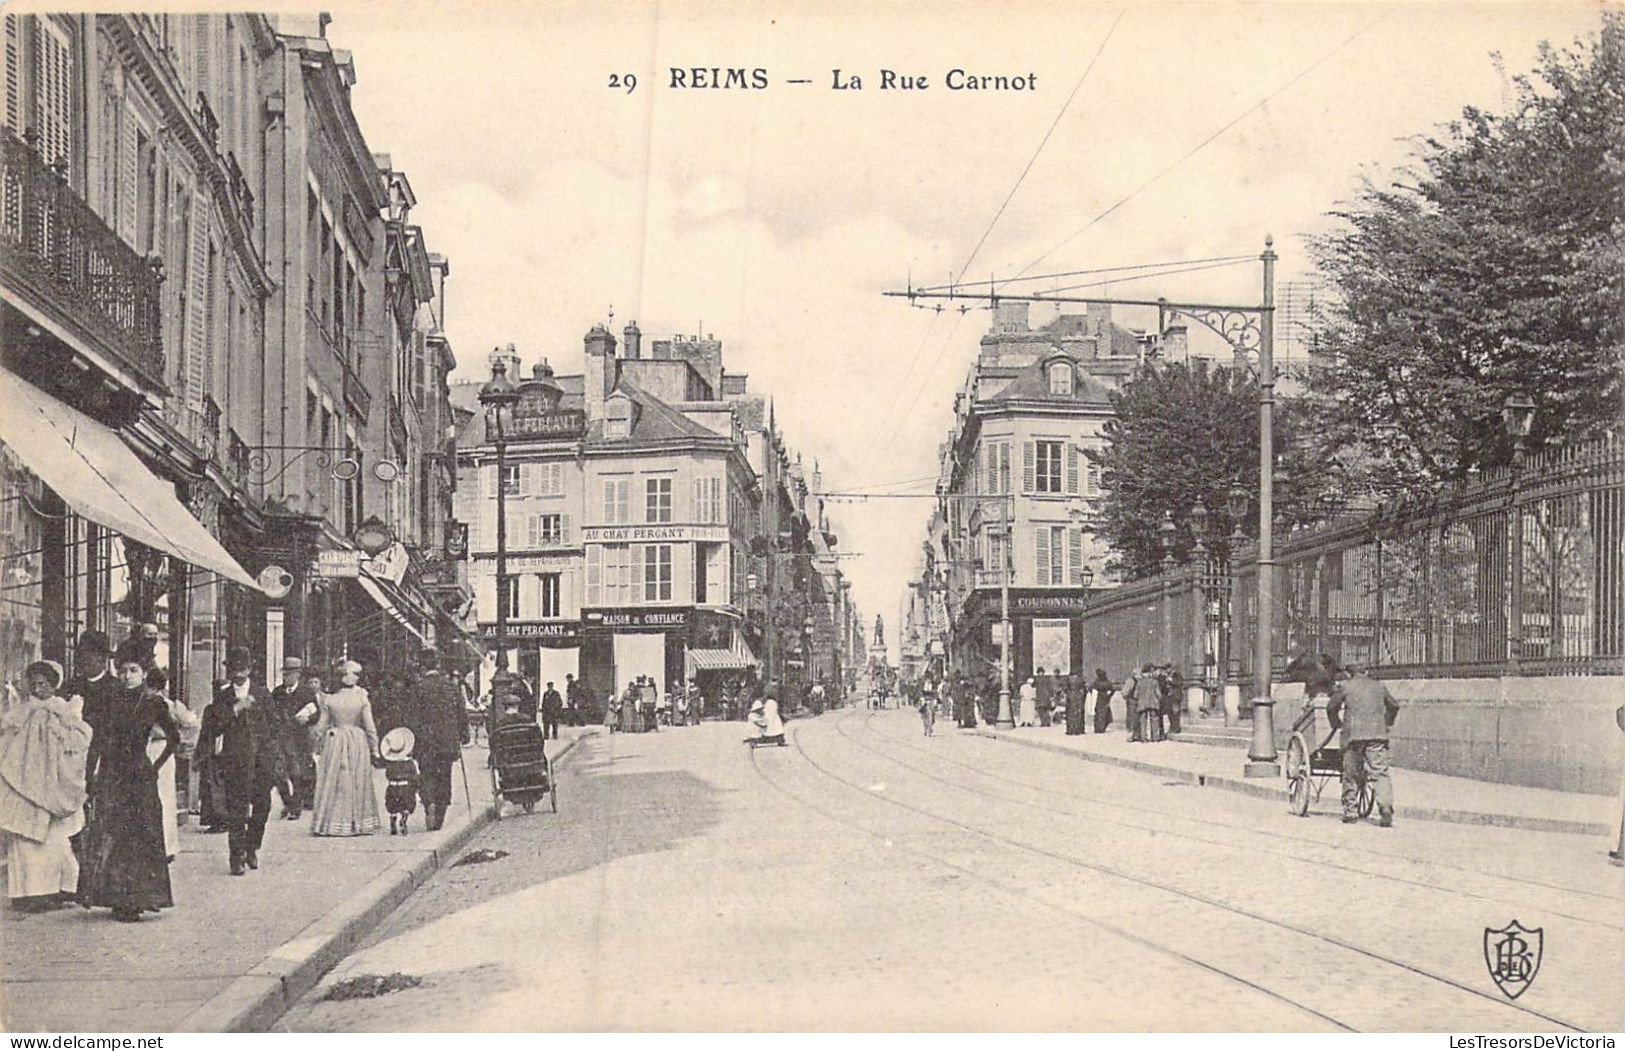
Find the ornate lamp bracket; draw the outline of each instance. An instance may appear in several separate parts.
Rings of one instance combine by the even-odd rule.
[[[1204,326],[1226,341],[1235,350],[1252,353],[1260,348],[1262,310],[1247,310],[1232,308],[1188,308],[1165,302],[1159,305],[1165,329],[1168,320],[1176,316],[1183,316]]]
[[[312,454],[319,468],[333,470],[334,476],[343,480],[355,477],[360,471],[360,464],[348,456],[348,450],[328,447],[271,445],[251,448],[247,456],[246,463],[251,482],[256,485],[267,485],[277,480],[297,463]],[[294,453],[278,462],[277,453]]]

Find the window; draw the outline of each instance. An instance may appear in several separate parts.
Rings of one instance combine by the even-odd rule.
[[[332,229],[324,214],[321,220],[320,225],[319,252],[320,301],[319,318],[324,328],[330,324],[330,298],[331,286],[324,275],[332,249]]]
[[[520,615],[520,577],[509,575],[499,580],[497,589],[499,608],[499,615],[505,619],[518,619]]]
[[[629,438],[631,429],[631,409],[629,401],[622,396],[610,401],[606,406],[605,437],[610,438]]]
[[[136,248],[142,255],[149,255],[155,252],[158,241],[158,177],[156,152],[152,142],[144,132],[138,129],[136,133],[137,151],[138,185],[136,200]]]
[[[1062,526],[1040,526],[1035,529],[1035,581],[1039,586],[1064,584],[1067,551],[1066,528]]]
[[[561,573],[545,573],[540,575],[540,605],[539,616],[543,618],[554,618],[562,616],[561,591]]]
[[[982,452],[982,477],[980,483],[982,493],[1009,493],[1011,484],[1011,450],[1009,441],[985,443]]]
[[[723,512],[722,485],[724,479],[718,478],[694,479],[694,497],[695,521],[700,524],[724,524]]]
[[[564,463],[542,463],[532,465],[532,480],[529,488],[530,496],[555,497],[564,495]]]
[[[1087,493],[1091,496],[1099,495],[1102,483],[1102,469],[1098,461],[1091,459],[1087,466]]]
[[[1049,391],[1050,395],[1069,396],[1073,393],[1073,370],[1071,364],[1065,361],[1057,361],[1050,365],[1048,371],[1048,379]]]
[[[650,602],[672,600],[672,546],[663,544],[644,546],[643,578],[644,584],[644,601]]]
[[[671,478],[652,478],[646,480],[646,523],[667,523],[672,521],[673,506],[672,501],[673,482]]]
[[[610,479],[603,482],[603,524],[625,524],[629,522],[629,495],[630,481],[625,479]]]
[[[1034,443],[1036,456],[1034,491],[1041,493],[1062,493],[1063,453],[1063,443],[1056,441],[1038,441]]]
[[[521,466],[516,464],[504,464],[502,480],[503,484],[503,495],[508,496],[519,496],[521,492],[520,478]]]
[[[564,539],[564,515],[557,513],[531,515],[529,521],[528,547],[537,548],[562,544]]]

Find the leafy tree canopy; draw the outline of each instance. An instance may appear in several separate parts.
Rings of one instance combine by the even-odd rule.
[[[1170,546],[1177,562],[1188,560],[1196,539],[1194,508],[1201,504],[1209,513],[1203,542],[1214,555],[1227,555],[1231,524],[1224,514],[1231,488],[1238,485],[1249,495],[1242,533],[1255,537],[1259,472],[1258,389],[1251,376],[1198,363],[1150,364],[1112,397],[1116,416],[1103,428],[1108,443],[1101,456],[1105,495],[1095,530],[1117,553],[1112,567],[1131,578],[1157,573],[1165,556],[1161,527],[1165,513],[1176,526]],[[1318,444],[1306,440],[1313,422],[1307,404],[1285,398],[1277,403],[1275,417],[1275,502],[1277,523],[1283,528],[1318,520],[1327,510],[1326,498],[1338,492],[1341,478]]]
[[[1366,182],[1353,204],[1333,213],[1343,224],[1311,246],[1323,274],[1338,292],[1317,336],[1331,364],[1316,377],[1315,390],[1326,398],[1330,442],[1357,450],[1367,484],[1380,495],[1462,478],[1472,470],[1509,462],[1512,448],[1501,421],[1507,397],[1527,394],[1538,406],[1529,448],[1591,437],[1620,422],[1625,333],[1625,13],[1603,12],[1601,34],[1560,49],[1543,43],[1535,74],[1512,80],[1512,104],[1504,116],[1467,108],[1460,119],[1418,142],[1418,161],[1388,186]]]

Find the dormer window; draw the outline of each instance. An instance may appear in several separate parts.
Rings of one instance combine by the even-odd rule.
[[[1056,361],[1048,366],[1048,387],[1050,395],[1063,396],[1071,396],[1073,392],[1073,371],[1071,363],[1066,361]]]
[[[616,398],[607,402],[605,409],[605,437],[612,439],[625,439],[630,437],[632,421],[631,406],[629,399],[623,398]]]

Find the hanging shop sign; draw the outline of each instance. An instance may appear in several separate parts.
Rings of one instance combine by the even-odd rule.
[[[359,576],[363,557],[362,551],[351,549],[317,551],[316,577],[331,578],[354,578]]]

